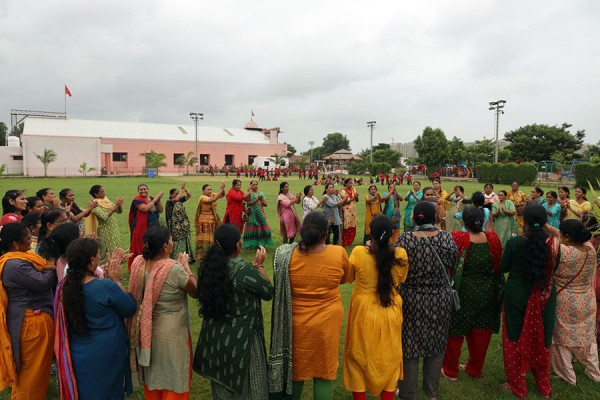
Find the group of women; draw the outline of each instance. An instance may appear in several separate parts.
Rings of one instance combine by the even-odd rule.
[[[536,187],[522,208],[522,229],[504,238],[489,228],[492,219],[495,231],[501,213],[516,219],[520,214],[507,192],[493,195],[493,186],[466,202],[461,188],[444,197],[440,185],[422,189],[418,185],[402,197],[392,183],[381,197],[373,187],[365,197],[368,223],[363,246],[356,246],[349,257],[336,240],[354,238],[357,228],[346,230],[344,207],[357,204],[358,196],[351,182],[337,195],[333,185],[327,185],[321,201],[308,186],[303,199],[282,182],[277,204],[284,244],[275,251],[273,284],[263,268],[266,255],[262,240],[271,239],[263,208],[268,203],[254,180],[245,195],[236,181],[230,191],[224,224],[216,217],[215,202],[225,196],[223,183],[218,194],[205,184],[195,220],[206,236],[198,275],[190,270],[189,220],[176,210],[191,196],[184,186],[171,192],[167,207],[168,229],[152,222],[162,209],[160,193],[151,198],[146,185],[138,187],[139,195],[131,205],[132,241],[144,224],[139,255],[116,246],[104,252],[110,241],[98,234],[83,239],[83,230],[71,215],[98,215],[93,211],[102,206],[96,224],[122,210],[123,199],[111,203],[100,186],[89,190],[94,199],[85,210],[75,207],[73,197],[57,207],[51,193],[40,193],[43,212],[37,222],[26,224],[22,214],[39,215],[19,191],[8,191],[3,200],[7,221],[0,232],[0,346],[0,388],[13,387],[13,398],[45,398],[54,348],[62,398],[123,398],[137,384],[143,385],[146,399],[189,399],[193,370],[211,380],[213,399],[266,399],[270,395],[300,399],[305,381],[312,380],[314,399],[331,399],[338,366],[338,349],[344,314],[339,285],[355,282],[347,318],[342,365],[344,386],[358,399],[366,399],[366,392],[392,400],[395,391],[402,399],[418,399],[419,363],[423,365],[422,390],[431,399],[439,398],[439,378],[457,381],[461,370],[473,378],[481,377],[492,333],[502,330],[503,352],[507,383],[502,387],[521,397],[526,397],[525,373],[531,368],[541,396],[550,396],[550,368],[567,383],[577,383],[571,362],[575,356],[590,379],[599,382],[598,353],[594,332],[597,311],[594,288],[597,258],[590,232],[577,217],[585,190],[577,187],[575,204],[562,200],[542,202]],[[193,354],[187,303],[188,296],[199,299],[203,326]],[[273,299],[270,350],[265,347],[261,302]],[[412,203],[408,226],[404,218],[405,233],[399,234],[400,202]],[[554,203],[565,209],[557,229],[550,222]],[[123,286],[120,264],[130,259],[129,289]],[[244,247],[258,248],[252,264],[239,257]],[[470,355],[465,366],[459,363],[464,338]],[[451,221],[450,214],[463,228],[447,233]],[[32,232],[38,233],[38,254],[32,251]],[[304,210],[302,224],[293,207],[301,202]],[[228,203],[242,200],[242,208]],[[332,232],[334,245],[328,244]]]

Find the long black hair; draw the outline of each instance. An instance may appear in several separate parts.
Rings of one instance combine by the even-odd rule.
[[[53,224],[57,221],[59,217],[66,214],[65,210],[58,208],[51,208],[53,209],[46,210],[42,213],[41,217],[41,221],[42,225],[39,231],[39,238],[45,238],[48,234],[48,224]]]
[[[329,224],[327,218],[322,213],[312,212],[307,214],[303,221],[300,231],[301,239],[298,246],[300,250],[307,251],[309,247],[322,243],[328,231]]]
[[[15,205],[11,204],[10,200],[16,201],[16,200],[23,192],[22,190],[18,190],[14,189],[12,190],[8,190],[5,194],[2,199],[3,214],[14,213],[17,211]]]
[[[546,244],[547,238],[547,233],[543,228],[547,221],[548,216],[546,210],[543,206],[535,204],[528,204],[524,210],[524,216],[525,227],[524,236],[526,240],[526,252],[529,266],[531,267],[527,270],[526,277],[527,281],[533,286],[543,289],[549,278],[547,268],[550,252],[548,245]]]
[[[380,304],[384,308],[393,305],[392,293],[393,289],[393,280],[391,271],[393,266],[401,263],[395,256],[395,249],[391,247],[389,242],[394,230],[392,221],[388,216],[382,215],[377,215],[372,220],[370,224],[371,236],[373,243],[375,243],[375,252],[376,266],[378,271],[377,292]]]
[[[66,250],[69,269],[65,277],[62,292],[62,300],[66,316],[70,327],[75,334],[82,336],[86,335],[88,328],[85,316],[83,288],[83,281],[93,257],[97,256],[99,248],[98,244],[95,240],[87,238],[79,238],[70,243]]]
[[[78,225],[73,223],[65,223],[56,227],[45,240],[41,242],[38,251],[41,256],[48,260],[55,260],[66,254],[66,251],[71,242],[79,238],[80,234],[80,229]]]
[[[241,238],[240,230],[235,225],[229,224],[222,224],[215,230],[214,237],[214,243],[208,250],[201,263],[198,274],[198,298],[200,302],[200,309],[199,314],[205,318],[224,319],[227,312],[227,307],[229,298],[231,291],[231,285],[227,268],[228,260],[237,250],[237,245]]]

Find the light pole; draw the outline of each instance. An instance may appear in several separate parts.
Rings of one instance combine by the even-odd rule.
[[[373,160],[373,130],[376,123],[376,121],[368,121],[367,124],[368,127],[370,127],[370,161],[372,164]]]
[[[506,102],[506,100],[497,100],[499,101],[489,102],[489,110],[495,111],[495,138],[496,142],[495,151],[494,162],[496,163],[498,162],[499,144],[499,115],[504,113],[503,109]]]
[[[189,115],[195,123],[195,153],[197,161],[196,168],[196,173],[198,173],[198,168],[200,164],[200,162],[198,150],[198,121],[204,119],[204,114],[202,113],[191,112]]]
[[[312,164],[313,160],[313,146],[315,143],[314,141],[310,141],[308,142],[310,146],[310,160],[309,164]]]

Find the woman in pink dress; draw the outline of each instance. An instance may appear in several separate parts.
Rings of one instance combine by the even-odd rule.
[[[2,199],[3,212],[3,216],[0,222],[0,226],[3,226],[9,223],[21,222],[23,218],[23,214],[27,207],[27,201],[24,194],[22,190],[8,190]]]
[[[280,189],[277,201],[277,211],[280,221],[280,232],[283,240],[283,244],[292,243],[294,242],[296,234],[300,231],[301,224],[295,210],[294,205],[300,203],[302,194],[298,193],[295,195],[289,193],[289,185],[286,181],[280,183]]]

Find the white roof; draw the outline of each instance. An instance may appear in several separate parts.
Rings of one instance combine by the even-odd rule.
[[[195,141],[195,125],[176,125],[134,122],[120,122],[72,119],[60,119],[29,117],[25,119],[23,135],[63,137],[107,138],[155,140],[184,141]],[[238,128],[223,128],[198,125],[198,142],[207,142],[247,143],[262,144],[269,144],[269,138],[260,131],[249,130]]]

